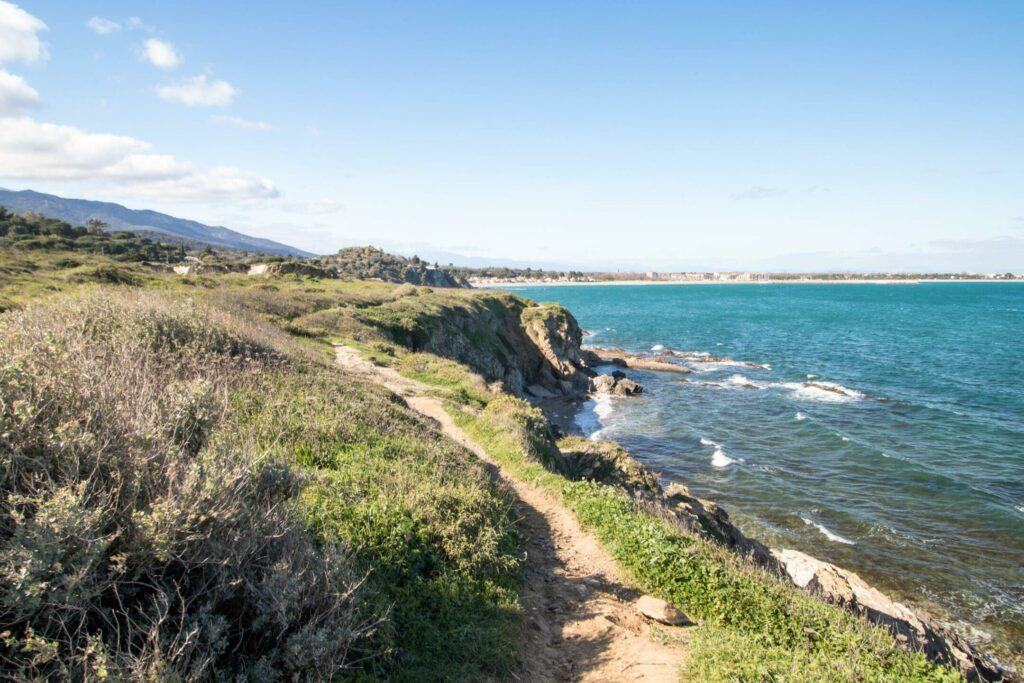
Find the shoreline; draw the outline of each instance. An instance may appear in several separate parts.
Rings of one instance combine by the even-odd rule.
[[[603,429],[601,416],[590,403],[602,396],[611,397],[610,392],[592,391],[578,397],[538,398],[531,401],[541,409],[549,423],[562,433],[614,446],[641,469],[656,477],[661,487],[654,503],[663,504],[683,492],[686,501],[696,501],[714,514],[720,531],[729,539],[726,545],[755,565],[775,574],[822,601],[841,606],[853,613],[888,628],[897,639],[928,651],[942,661],[957,661],[961,671],[986,672],[979,680],[990,680],[991,675],[1004,676],[1006,681],[1017,680],[1016,671],[994,653],[1009,654],[987,636],[979,641],[977,627],[968,621],[960,620],[944,606],[910,599],[904,592],[893,587],[878,589],[878,577],[860,574],[843,563],[823,559],[813,550],[795,550],[792,546],[768,544],[755,536],[749,536],[739,527],[716,497],[709,499],[690,492],[685,479],[659,471],[642,456],[625,449],[614,437],[600,436]],[[652,371],[657,375],[670,370],[645,366],[654,358],[644,353],[583,345],[583,353],[590,353],[599,365]],[[584,414],[594,418],[596,429],[579,420]],[[621,395],[618,400],[630,401],[637,400]],[[641,389],[637,398],[641,399],[646,390]]]
[[[1024,284],[1024,280],[990,279],[979,278],[955,280],[921,278],[923,279],[811,279],[740,281],[736,280],[638,280],[580,281],[544,281],[528,282],[508,280],[480,281],[469,280],[471,287],[481,289],[491,289],[513,287],[615,286],[643,286],[647,285],[666,286],[765,285],[800,285],[823,284],[878,285],[909,285],[947,283],[951,284],[966,283],[1011,283]]]

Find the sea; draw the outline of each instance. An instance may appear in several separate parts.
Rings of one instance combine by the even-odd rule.
[[[594,439],[614,439],[665,479],[686,484],[693,494],[720,502],[744,533],[777,548],[794,548],[854,571],[884,592],[952,624],[983,645],[1019,653],[1024,650],[1024,283],[605,285],[506,287],[534,300],[565,304],[586,331],[584,344],[664,357],[693,371],[686,375],[629,370],[646,389],[639,398],[602,397],[586,402],[575,419],[581,432]]]

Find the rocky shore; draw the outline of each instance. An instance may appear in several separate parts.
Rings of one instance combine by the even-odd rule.
[[[897,641],[911,649],[923,651],[931,660],[955,667],[971,681],[1020,680],[991,657],[929,615],[889,598],[855,573],[793,549],[774,549],[744,535],[731,521],[726,510],[714,502],[694,496],[684,485],[673,483],[663,487],[660,476],[646,468],[615,443],[576,438],[573,449],[563,450],[561,467],[567,476],[611,483],[626,489],[645,508],[689,533],[700,535],[730,548],[749,561],[823,601],[844,608],[872,622],[886,627]],[[540,406],[556,429],[568,435],[578,430],[571,419],[582,401],[590,395],[609,394],[626,397],[641,395],[644,389],[623,370],[644,370],[685,375],[692,371],[680,362],[756,365],[727,358],[660,350],[655,356],[631,354],[619,349],[583,348],[582,331],[569,313],[562,308],[554,321],[525,325],[529,336],[552,369],[558,385],[535,384],[524,387],[523,394]],[[615,367],[609,375],[598,371],[601,367]]]

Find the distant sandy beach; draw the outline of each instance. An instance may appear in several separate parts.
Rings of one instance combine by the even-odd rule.
[[[978,278],[974,279],[951,280],[943,279],[915,279],[911,280],[889,279],[805,279],[783,280],[721,280],[621,280],[584,282],[572,281],[538,281],[534,282],[489,280],[483,281],[469,281],[473,287],[484,288],[519,287],[554,286],[631,286],[654,285],[662,286],[673,285],[756,285],[787,284],[863,284],[886,285],[914,285],[924,283],[1024,283],[1024,280],[1002,280]]]

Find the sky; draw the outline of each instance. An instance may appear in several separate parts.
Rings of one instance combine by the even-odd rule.
[[[0,186],[116,202],[228,227],[323,254],[361,243],[447,262],[613,270],[1024,271],[1024,2],[616,2],[450,1],[164,2],[0,0]]]

